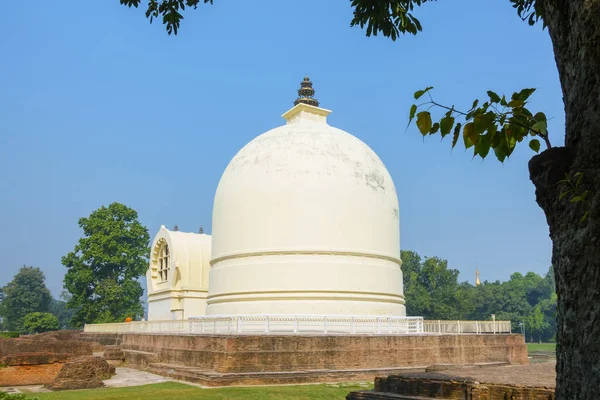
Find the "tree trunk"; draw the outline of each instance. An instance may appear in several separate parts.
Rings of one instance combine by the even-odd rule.
[[[565,147],[552,148],[532,158],[529,164],[530,177],[536,188],[536,199],[546,216],[553,244],[552,259],[555,273],[558,299],[557,308],[557,377],[556,400],[580,400],[600,399],[600,0],[537,0],[546,7],[545,18],[553,44],[555,56],[562,88],[566,119]],[[588,190],[588,197],[584,202],[570,203],[570,194],[559,200],[560,193],[565,189],[564,184],[556,184],[568,173],[572,175],[578,172],[583,173],[581,192]],[[580,222],[585,211],[589,212],[587,220]]]

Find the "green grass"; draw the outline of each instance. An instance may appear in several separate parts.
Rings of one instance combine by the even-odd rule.
[[[539,351],[547,352],[551,352],[555,351],[556,345],[555,343],[529,343],[528,342],[527,347],[529,353]]]
[[[343,400],[349,391],[371,389],[372,385],[345,384],[333,385],[326,384],[291,386],[241,387],[235,387],[212,389],[205,389],[174,382],[123,388],[109,388],[86,390],[68,391],[48,393],[36,393],[40,400],[76,400],[80,399],[91,400],[172,400],[202,400],[206,399],[217,400],[273,400],[277,399],[296,400],[328,400],[339,399]]]

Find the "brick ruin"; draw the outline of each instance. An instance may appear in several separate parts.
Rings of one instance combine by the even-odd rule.
[[[437,369],[432,367],[430,372],[410,372],[376,378],[373,390],[358,391],[348,394],[346,400],[407,400],[411,399],[478,400],[554,400],[555,380],[555,363],[518,366],[511,365],[489,367],[483,368],[479,366],[451,367]]]
[[[60,374],[66,374],[69,378],[78,375],[67,372],[75,370],[81,371],[90,370],[90,366],[95,366],[91,370],[111,370],[114,374],[114,367],[109,367],[107,362],[102,358],[92,355],[106,351],[106,346],[96,342],[83,339],[81,331],[59,331],[42,334],[25,336],[18,338],[0,338],[0,386],[45,385],[53,385]],[[82,382],[89,381],[87,376],[83,376],[79,379],[62,379],[62,386],[69,388],[75,386],[88,387]],[[85,369],[77,366],[81,364],[86,365]],[[96,388],[99,382],[94,382]],[[99,376],[107,376],[106,373]]]

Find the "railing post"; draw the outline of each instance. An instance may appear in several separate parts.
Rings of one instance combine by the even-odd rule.
[[[441,334],[441,322],[442,321],[438,320],[438,333]]]
[[[324,333],[327,334],[328,332],[327,316],[325,316],[324,319]]]
[[[266,318],[266,333],[269,334],[270,332],[270,320],[268,315]]]
[[[298,323],[298,317],[294,317],[294,333],[298,334],[299,330]]]
[[[242,329],[242,322],[241,317],[238,316],[237,319],[237,333],[241,333]]]
[[[356,333],[355,319],[353,316],[352,319],[351,324],[352,322],[351,329],[351,333],[354,334]]]

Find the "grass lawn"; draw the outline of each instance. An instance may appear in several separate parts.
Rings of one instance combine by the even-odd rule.
[[[205,399],[218,400],[273,400],[277,399],[296,400],[320,400],[339,399],[343,400],[349,391],[371,389],[373,385],[361,386],[357,384],[342,384],[336,385],[330,384],[287,386],[252,387],[205,389],[174,382],[123,388],[109,388],[34,394],[42,400],[75,400],[79,399],[92,400],[119,400],[123,399],[130,400],[201,400]]]
[[[529,353],[533,352],[538,351],[550,352],[555,351],[556,345],[555,343],[540,343],[542,344],[536,343],[527,343],[527,348]]]

